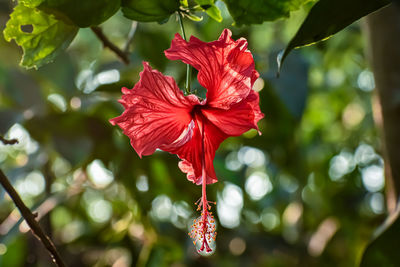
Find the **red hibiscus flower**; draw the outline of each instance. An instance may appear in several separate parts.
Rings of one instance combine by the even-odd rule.
[[[198,206],[203,208],[202,216],[195,222],[192,234],[201,246],[199,250],[208,252],[212,250],[208,243],[215,237],[209,203],[206,197],[206,184],[211,184],[217,182],[213,161],[216,151],[223,140],[230,136],[238,136],[252,128],[258,130],[257,123],[263,116],[259,107],[259,95],[251,88],[259,75],[254,68],[254,61],[251,53],[247,48],[247,41],[241,38],[236,41],[232,40],[230,30],[225,29],[218,40],[206,43],[192,36],[188,43],[177,33],[169,49],[165,51],[166,57],[171,60],[181,60],[185,63],[191,65],[198,70],[198,81],[207,90],[206,99],[201,100],[195,95],[191,94],[186,96],[179,89],[173,78],[152,69],[147,62],[143,63],[145,69],[141,72],[139,81],[132,89],[122,88],[123,97],[119,102],[124,106],[125,110],[121,116],[110,120],[113,125],[117,124],[130,139],[132,146],[139,156],[152,154],[157,148],[177,155],[181,160],[178,167],[186,174],[188,179],[197,184],[202,184],[203,193]]]

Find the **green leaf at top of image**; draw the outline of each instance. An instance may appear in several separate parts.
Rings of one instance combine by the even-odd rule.
[[[121,4],[121,0],[83,0],[85,1],[77,0],[20,0],[26,7],[36,7],[41,10],[46,12],[46,13],[55,15],[59,19],[63,20],[68,23],[77,25],[82,28],[92,26],[98,25],[105,21],[117,12]]]
[[[98,25],[102,23],[108,19],[118,11],[121,3],[120,0],[83,0],[85,1],[77,0],[44,0],[39,7],[39,9],[49,12],[61,18],[65,17],[76,25],[82,28],[87,27]]]
[[[33,8],[38,6],[45,0],[21,0],[18,2],[24,5],[24,6]]]
[[[251,24],[260,24],[266,21],[272,21],[276,20],[280,18],[286,18],[290,16],[290,12],[299,9],[303,5],[311,0],[224,0],[232,17],[233,17],[237,26],[240,26],[244,24],[250,25]]]
[[[70,25],[58,20],[53,16],[43,12],[34,8],[27,7],[20,3],[20,4],[16,6],[10,16],[10,20],[7,22],[6,27],[3,32],[5,40],[9,42],[14,39],[18,45],[22,47],[23,51],[23,56],[20,64],[27,68],[37,68],[52,61],[61,51],[67,48],[75,36],[79,28],[75,26]]]
[[[213,19],[218,22],[222,22],[222,19],[221,12],[218,7],[213,4],[214,5],[212,5],[208,8],[206,9],[206,13]]]
[[[324,40],[343,29],[357,20],[385,6],[390,3],[390,0],[354,0],[350,1],[346,0],[337,0],[333,1],[329,0],[319,0],[312,8],[296,34],[291,40],[285,50],[279,54],[277,59],[278,63],[278,74],[286,57],[293,49],[312,44],[319,41]]]
[[[386,221],[379,227],[375,233],[375,237],[372,241],[366,248],[364,252],[361,260],[360,267],[367,267],[384,266],[391,267],[400,266],[400,259],[398,249],[400,245],[400,238],[399,240],[400,232],[400,211],[398,208],[397,211],[388,217]]]
[[[168,19],[170,15],[179,10],[180,2],[176,0],[122,0],[122,11],[124,16],[132,20],[143,22],[160,22],[164,21]]]
[[[213,3],[216,1],[212,0],[195,0],[197,4],[199,4],[201,7],[210,17],[218,22],[221,22],[222,20],[221,12],[218,7]]]

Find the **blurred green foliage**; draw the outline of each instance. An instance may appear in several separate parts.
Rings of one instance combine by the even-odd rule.
[[[219,182],[207,188],[209,199],[217,201],[215,212],[218,223],[217,252],[209,258],[199,257],[187,234],[191,221],[198,216],[193,203],[200,197],[200,187],[188,182],[178,168],[176,156],[159,151],[140,160],[118,127],[112,127],[107,121],[123,112],[118,100],[122,86],[130,88],[138,81],[143,59],[167,75],[172,75],[182,89],[185,81],[185,64],[167,61],[163,53],[180,27],[174,18],[161,25],[156,23],[140,23],[129,47],[131,64],[125,67],[110,51],[105,49],[89,29],[81,29],[67,51],[61,52],[56,61],[37,70],[25,70],[19,67],[20,49],[14,44],[0,39],[0,134],[20,140],[19,145],[10,146],[0,145],[0,164],[28,205],[39,210],[43,227],[52,237],[69,266],[353,266],[357,264],[374,230],[385,218],[383,166],[380,143],[372,112],[376,101],[373,95],[373,78],[364,54],[365,43],[358,24],[354,24],[324,43],[297,51],[288,57],[280,78],[276,78],[276,55],[289,41],[307,12],[300,8],[288,20],[232,29],[235,38],[246,37],[261,76],[255,87],[260,90],[261,110],[267,115],[259,124],[262,136],[251,130],[242,136],[228,139],[221,146],[214,161]],[[31,234],[25,234],[13,202],[0,190],[0,266],[49,266],[50,260]],[[205,41],[215,40],[224,28],[231,27],[233,21],[226,6],[220,1],[215,3],[221,11],[222,23],[206,17],[199,23],[186,22],[186,32]],[[121,10],[102,25],[103,30],[116,45],[124,47],[131,24]],[[0,23],[4,27],[13,7],[0,3]],[[200,88],[194,79],[194,87]]]

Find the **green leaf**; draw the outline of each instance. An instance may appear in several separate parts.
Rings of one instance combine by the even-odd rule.
[[[121,0],[83,0],[85,1],[77,0],[42,0],[42,3],[37,7],[40,9],[48,13],[54,14],[57,18],[61,18],[67,22],[71,22],[78,26],[82,28],[87,27],[98,25],[105,21],[117,12],[121,4]],[[37,2],[41,0],[24,0],[27,1],[33,1]]]
[[[363,254],[361,262],[360,267],[391,266],[400,266],[400,259],[398,249],[400,245],[400,224],[399,209],[396,213],[388,218],[381,227],[378,228],[375,235],[375,239],[368,245]]]
[[[221,12],[218,8],[218,7],[213,4],[208,8],[206,9],[206,13],[212,18],[218,22],[222,22],[222,19]]]
[[[122,11],[124,16],[132,20],[144,22],[152,22],[156,21],[158,22],[165,21],[168,17],[179,9],[180,2],[176,0],[122,0]]]
[[[214,4],[215,1],[213,0],[196,0],[194,1],[205,9],[207,8],[207,6]]]
[[[67,48],[75,36],[79,28],[67,24],[54,18],[54,17],[36,9],[24,6],[23,4],[19,4],[14,9],[3,33],[5,38],[9,43],[13,38],[18,45],[22,47],[23,51],[23,56],[20,64],[28,68],[37,68],[52,61],[61,51]]]
[[[303,46],[312,44],[319,41],[324,40],[341,30],[355,21],[381,8],[390,3],[390,0],[354,0],[350,1],[346,0],[338,0],[334,1],[328,0],[321,0],[313,6],[305,20],[302,24],[294,37],[283,52],[278,55],[278,68],[280,70],[284,60],[291,50]]]
[[[180,5],[184,7],[188,7],[189,5],[188,4],[188,0],[180,0]]]
[[[217,21],[220,22],[222,21],[221,11],[218,8],[214,3],[216,1],[212,0],[195,0],[197,4],[199,4],[204,11],[212,18]]]
[[[63,20],[67,23],[74,24],[82,28],[92,26],[98,25],[105,21],[118,11],[121,4],[121,0],[87,0],[83,1],[79,0],[21,0],[20,2],[24,4],[25,6],[33,8],[35,7],[49,14],[53,14],[59,19]]]
[[[301,6],[310,1],[311,0],[224,0],[232,17],[233,17],[235,21],[238,26],[245,24],[249,25],[252,24],[260,24],[266,21],[271,21],[290,16],[290,12],[299,9]]]
[[[33,8],[38,6],[45,0],[20,0],[19,3],[20,3],[27,7]]]

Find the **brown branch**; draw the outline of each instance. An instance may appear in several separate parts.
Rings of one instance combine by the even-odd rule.
[[[91,29],[102,43],[103,43],[103,46],[108,48],[114,52],[127,66],[130,62],[130,61],[127,54],[125,53],[114,44],[106,37],[101,28],[97,26],[92,26]]]
[[[400,72],[400,8],[392,4],[366,17],[366,31],[369,42],[369,56],[373,67],[375,82],[380,104],[381,123],[383,132],[382,139],[385,169],[386,189],[387,204],[389,213],[395,212],[397,203],[400,196],[400,153],[399,149],[400,145],[400,126],[399,122],[400,114],[400,103],[399,99],[400,91],[400,82],[399,78]]]
[[[46,248],[53,260],[56,265],[60,267],[64,267],[66,266],[59,254],[55,246],[48,236],[44,232],[37,221],[36,222],[35,216],[24,203],[1,169],[0,170],[0,182],[13,201],[17,207],[34,234],[38,239]]]
[[[0,141],[5,145],[13,145],[18,143],[19,141],[16,139],[6,139],[2,136],[0,134]]]

